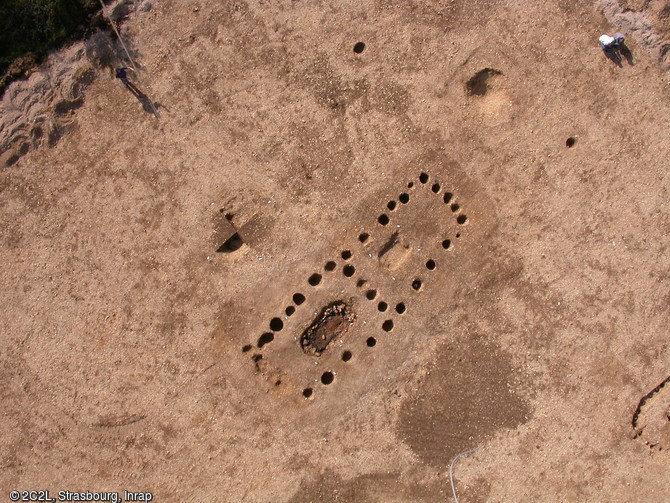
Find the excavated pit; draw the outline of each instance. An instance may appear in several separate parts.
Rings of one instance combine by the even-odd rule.
[[[317,356],[321,355],[332,341],[342,338],[348,331],[355,319],[355,315],[350,306],[341,300],[334,302],[323,308],[321,312],[303,333],[300,339],[300,343],[302,348],[305,353]]]

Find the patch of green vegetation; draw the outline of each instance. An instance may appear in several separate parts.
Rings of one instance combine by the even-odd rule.
[[[21,73],[26,69],[21,67],[40,60],[49,49],[57,48],[66,41],[82,36],[89,26],[91,16],[100,6],[98,0],[0,0],[0,75],[3,81],[13,78],[11,74]],[[21,62],[17,68],[10,68],[15,61]]]

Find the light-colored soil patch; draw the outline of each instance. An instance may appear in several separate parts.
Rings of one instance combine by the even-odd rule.
[[[632,424],[641,399],[668,377],[668,302],[670,214],[667,159],[670,103],[659,58],[629,36],[633,64],[613,65],[596,45],[599,34],[622,29],[608,24],[600,4],[569,0],[550,2],[510,1],[214,2],[165,0],[123,25],[142,67],[131,77],[143,100],[103,71],[89,84],[78,107],[66,113],[78,125],[51,147],[32,148],[0,173],[1,396],[0,489],[152,491],[156,501],[343,502],[434,502],[449,499],[448,465],[459,451],[482,448],[457,462],[455,474],[461,502],[558,501],[670,501],[664,410],[667,386],[650,399],[637,417],[647,425],[641,435]],[[349,314],[325,330],[323,351],[303,351],[301,337],[327,306],[346,305]]]

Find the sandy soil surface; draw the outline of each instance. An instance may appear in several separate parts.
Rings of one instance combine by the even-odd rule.
[[[628,38],[632,59],[617,66],[603,56],[596,37],[621,30],[605,17],[628,13],[588,1],[466,0],[258,1],[161,0],[123,26],[137,53],[136,95],[102,70],[70,114],[76,125],[52,147],[33,149],[0,173],[1,355],[0,489],[5,499],[10,490],[151,491],[156,502],[434,502],[452,500],[448,466],[459,452],[482,448],[459,459],[453,471],[461,502],[670,502],[670,349],[668,342],[670,211],[667,162],[670,109],[666,79],[658,54]],[[661,20],[662,9],[639,4]]]

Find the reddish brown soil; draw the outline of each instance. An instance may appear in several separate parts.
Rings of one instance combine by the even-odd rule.
[[[351,2],[162,0],[149,14],[130,18],[125,25],[142,66],[133,80],[151,107],[109,76],[94,81],[75,113],[78,127],[52,147],[32,151],[0,173],[0,288],[2,292],[0,486],[4,498],[13,489],[152,491],[156,501],[343,502],[436,502],[451,498],[448,465],[459,452],[482,446],[455,466],[461,502],[560,501],[670,501],[667,386],[650,396],[639,416],[648,429],[637,433],[631,423],[641,400],[669,376],[670,183],[667,165],[670,100],[659,61],[629,37],[634,64],[613,65],[596,45],[600,33],[617,31],[591,2],[384,0]],[[319,356],[303,352],[299,338],[326,305],[342,300],[356,316]]]

